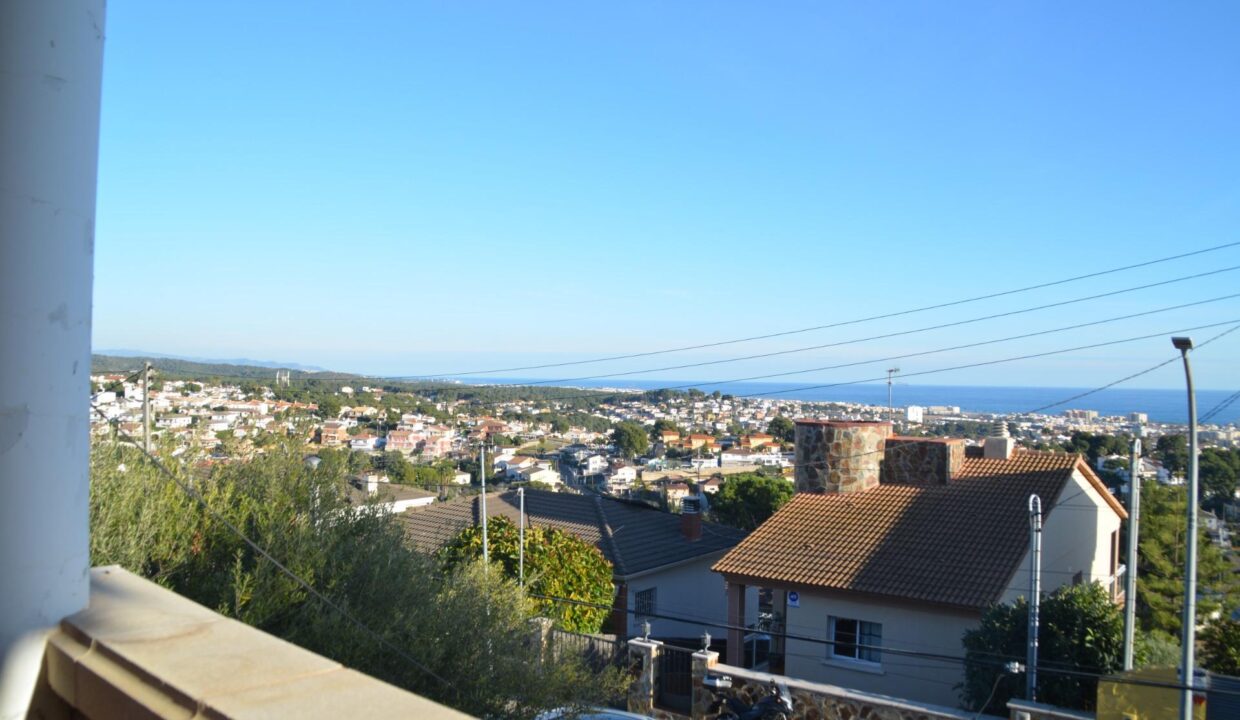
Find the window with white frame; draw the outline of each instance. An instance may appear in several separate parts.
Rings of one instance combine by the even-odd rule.
[[[635,592],[635,611],[638,616],[652,616],[656,611],[656,588],[651,588]]]
[[[882,624],[877,623],[833,616],[829,616],[828,638],[831,642],[827,651],[828,657],[877,664],[881,662],[881,651],[878,649],[882,642]]]

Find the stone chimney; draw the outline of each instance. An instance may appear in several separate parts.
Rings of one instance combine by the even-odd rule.
[[[965,458],[965,440],[956,438],[891,437],[887,440],[882,479],[883,484],[922,485],[948,484],[959,471]]]
[[[843,493],[864,491],[880,484],[886,439],[892,435],[891,422],[852,421],[797,420],[795,427],[795,492],[824,493]]]
[[[687,542],[696,542],[702,538],[702,521],[700,509],[700,498],[695,496],[688,496],[683,499],[681,505],[681,530]]]
[[[998,420],[994,423],[991,435],[986,438],[984,444],[984,459],[1009,459],[1015,448],[1015,440],[1009,436],[1006,421]]]

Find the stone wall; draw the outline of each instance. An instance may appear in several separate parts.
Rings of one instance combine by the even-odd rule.
[[[977,716],[962,710],[904,700],[892,697],[855,691],[835,686],[771,675],[715,663],[703,663],[704,678],[700,681],[695,672],[693,720],[714,720],[727,708],[723,697],[733,697],[750,706],[769,693],[773,682],[782,680],[788,688],[793,702],[791,720],[974,720]],[[705,677],[725,677],[730,679],[731,688],[717,689],[707,684]],[[980,716],[992,720],[993,716]]]
[[[876,486],[880,483],[885,443],[893,431],[890,422],[858,422],[797,420],[795,432],[795,483],[797,492],[823,493],[832,492],[859,492]]]
[[[925,485],[947,484],[959,470],[965,457],[965,442],[961,439],[943,439],[892,437],[887,440],[883,469],[882,482],[892,484]]]

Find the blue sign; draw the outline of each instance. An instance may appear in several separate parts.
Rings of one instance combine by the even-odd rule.
[[[796,591],[789,591],[787,595],[787,603],[789,607],[799,607],[799,593]]]

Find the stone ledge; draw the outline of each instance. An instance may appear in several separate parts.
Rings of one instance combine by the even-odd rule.
[[[121,568],[112,565],[91,570],[91,607],[64,620],[48,641],[45,662],[47,686],[81,715],[96,720],[111,718],[170,718],[261,719],[281,717],[336,718],[360,713],[376,717],[401,716],[455,719],[469,717],[456,711],[344,667],[339,664],[216,613]]]
[[[1084,711],[1074,710],[1021,699],[1013,699],[1006,703],[1014,718],[1020,712],[1029,713],[1029,717],[1043,720],[1094,720],[1095,714]]]

